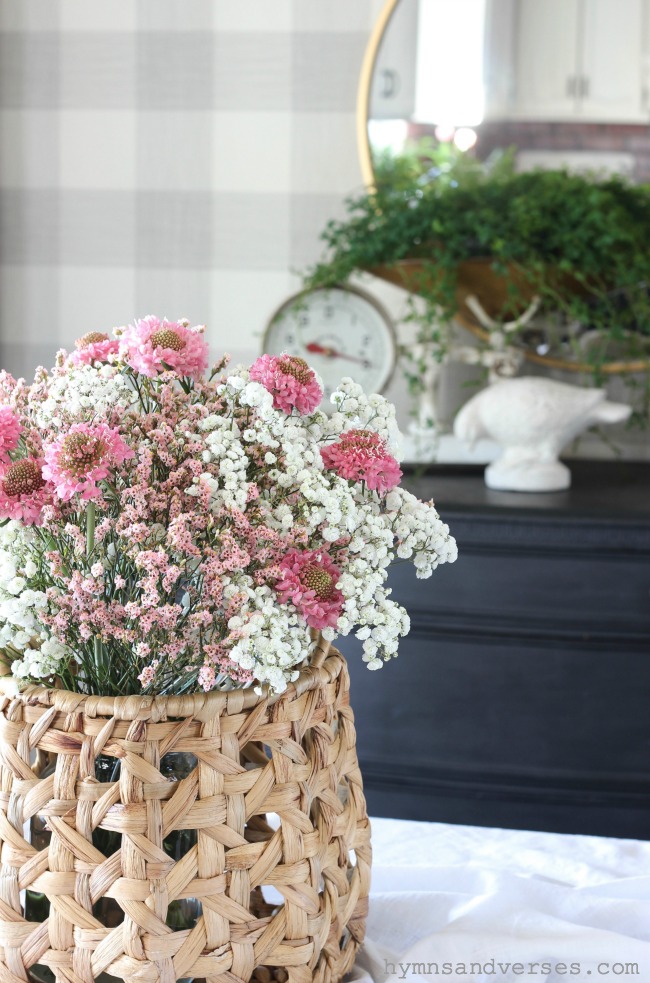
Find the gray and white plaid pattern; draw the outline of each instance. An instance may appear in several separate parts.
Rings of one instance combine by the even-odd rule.
[[[148,312],[206,322],[212,348],[247,360],[258,353],[262,328],[274,309],[300,284],[296,273],[319,254],[318,234],[327,219],[342,213],[343,197],[361,185],[355,134],[356,87],[365,43],[382,0],[205,0],[1,0],[0,11],[0,327],[2,367],[30,376],[36,363],[51,364],[54,352],[88,330],[106,329]]]

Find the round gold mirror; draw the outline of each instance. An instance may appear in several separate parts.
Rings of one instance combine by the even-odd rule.
[[[641,0],[544,0],[386,0],[371,36],[362,66],[357,107],[359,157],[365,184],[371,189],[377,181],[377,163],[384,154],[400,155],[421,142],[445,147],[489,165],[496,155],[510,148],[516,173],[543,170],[622,177],[634,185],[650,185],[650,4]],[[511,270],[493,273],[489,259],[461,264],[457,320],[483,339],[488,339],[487,322],[498,317]],[[567,332],[549,330],[546,314],[533,315],[517,337],[527,359],[547,367],[576,372],[592,372],[588,351],[594,333],[585,328],[567,341]],[[630,346],[614,338],[600,369],[604,374],[646,372],[650,364],[645,338],[647,322],[637,328],[644,342]],[[372,270],[378,275],[415,292],[422,273],[419,259]],[[638,286],[646,294],[650,278],[650,260],[647,275]],[[478,301],[478,307],[464,302],[469,295]]]

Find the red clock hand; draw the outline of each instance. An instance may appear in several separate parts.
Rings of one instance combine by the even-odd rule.
[[[330,358],[342,358],[360,363],[366,365],[366,360],[342,353],[330,347],[323,346],[316,342],[310,342],[305,346],[307,351],[314,354],[320,354]]]
[[[310,342],[305,346],[307,351],[311,353],[320,354],[330,357],[333,357],[335,353],[333,349],[325,347],[316,342]]]

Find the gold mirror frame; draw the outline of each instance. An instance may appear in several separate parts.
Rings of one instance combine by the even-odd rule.
[[[360,166],[364,183],[369,192],[375,187],[375,179],[368,127],[370,102],[373,74],[382,40],[400,0],[386,0],[372,31],[365,51],[358,85],[356,111],[357,143]],[[594,367],[588,363],[572,361],[551,356],[543,356],[522,347],[522,351],[526,360],[543,367],[576,373],[591,374]],[[602,374],[611,375],[646,372],[650,369],[650,360],[642,360],[610,362],[599,367]],[[489,341],[489,333],[468,315],[459,311],[455,316],[459,323],[482,341]],[[391,278],[391,282],[397,282],[395,278]]]
[[[374,187],[374,173],[368,128],[368,123],[372,82],[375,65],[383,37],[395,10],[400,0],[386,0],[384,5],[371,33],[364,55],[357,93],[356,121],[357,125],[357,142],[360,165],[364,182],[369,191]]]

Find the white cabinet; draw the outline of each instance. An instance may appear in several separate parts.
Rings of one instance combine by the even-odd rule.
[[[648,85],[650,42],[650,0],[518,0],[515,11],[514,40],[512,59],[514,82],[508,118],[643,123],[650,121]]]

